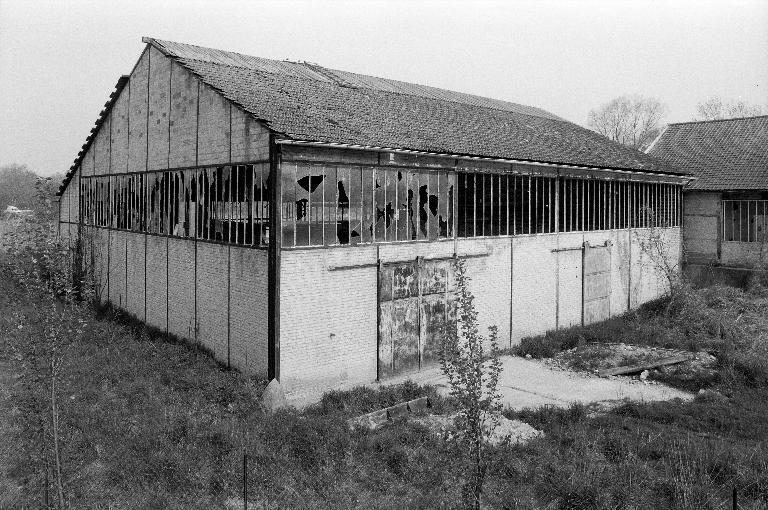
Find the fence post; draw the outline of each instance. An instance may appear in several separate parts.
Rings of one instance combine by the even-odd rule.
[[[247,499],[247,453],[245,449],[243,452],[243,510],[247,510],[248,506]]]

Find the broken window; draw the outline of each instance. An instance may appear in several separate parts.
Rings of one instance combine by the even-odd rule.
[[[268,243],[269,199],[268,183],[269,173],[267,165],[263,164],[124,174],[119,175],[82,177],[80,184],[80,219],[84,224],[154,234],[210,240],[242,245],[263,246]]]

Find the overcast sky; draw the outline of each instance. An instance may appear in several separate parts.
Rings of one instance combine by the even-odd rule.
[[[579,124],[585,124],[589,110],[617,96],[631,92],[656,97],[668,106],[667,122],[692,120],[696,104],[713,95],[768,105],[768,0],[720,1],[563,1],[450,2],[386,1],[348,2],[336,1],[197,1],[157,2],[0,0],[0,164],[23,163],[43,175],[68,170],[120,75],[129,73],[143,48],[142,35],[235,51],[270,58],[310,61],[333,68],[447,88],[540,107]]]

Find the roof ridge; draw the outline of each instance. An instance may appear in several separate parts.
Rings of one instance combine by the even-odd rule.
[[[755,119],[764,118],[768,118],[768,114],[763,115],[748,116],[727,118],[719,119],[703,120],[699,120],[680,122],[670,123],[667,125],[684,125],[688,124],[709,123],[724,122],[742,120]]]

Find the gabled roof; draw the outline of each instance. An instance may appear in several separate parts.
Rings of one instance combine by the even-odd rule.
[[[271,131],[283,137],[306,141],[367,146],[428,152],[574,165],[589,167],[680,174],[673,166],[638,151],[624,146],[539,108],[442,89],[326,68],[313,63],[270,60],[231,52],[144,37],[144,42],[153,46],[259,120]],[[83,151],[73,166],[72,174],[81,160]],[[62,191],[72,176],[68,174],[62,186]]]
[[[710,190],[745,190],[768,189],[768,116],[758,116],[722,120],[691,122],[670,124],[657,140],[649,149],[649,153],[695,175],[697,179],[691,182],[689,189]]]
[[[419,151],[523,160],[654,172],[681,173],[670,166],[538,108],[431,87],[325,68],[316,64],[270,60],[236,53],[155,39],[144,38],[151,44],[260,120],[272,131],[287,137],[311,141],[406,149]]]

